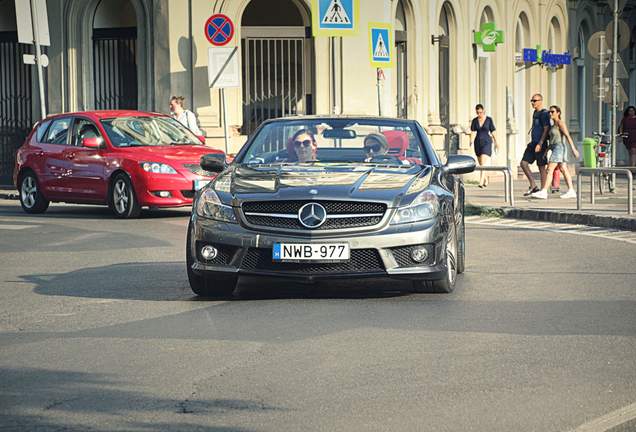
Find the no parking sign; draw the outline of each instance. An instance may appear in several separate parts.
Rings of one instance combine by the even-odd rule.
[[[223,14],[214,14],[205,22],[205,36],[212,45],[217,46],[225,46],[232,40],[234,33],[234,25],[230,18]]]

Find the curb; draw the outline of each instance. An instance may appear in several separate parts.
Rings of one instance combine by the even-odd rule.
[[[18,200],[19,198],[17,194],[17,191],[1,190],[0,191],[0,199],[11,200]]]
[[[521,219],[557,223],[575,224],[632,231],[636,231],[636,219],[632,218],[613,216],[604,216],[563,211],[539,210],[529,209],[493,207],[466,204],[465,215],[475,215],[493,217]]]

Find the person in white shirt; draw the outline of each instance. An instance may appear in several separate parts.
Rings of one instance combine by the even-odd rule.
[[[179,121],[183,125],[192,131],[196,135],[201,137],[202,133],[198,126],[197,121],[195,114],[191,111],[184,108],[184,102],[185,98],[182,96],[172,96],[170,100],[170,109],[172,117]]]

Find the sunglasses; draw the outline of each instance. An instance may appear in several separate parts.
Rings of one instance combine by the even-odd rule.
[[[309,139],[305,139],[307,140],[299,141],[301,140],[294,141],[294,145],[297,147],[302,147],[300,146],[306,147],[310,147],[313,143],[313,141]]]
[[[531,103],[535,103],[541,101],[540,99],[531,99],[530,101]]]
[[[551,113],[555,113],[558,111],[552,110],[548,111]]]

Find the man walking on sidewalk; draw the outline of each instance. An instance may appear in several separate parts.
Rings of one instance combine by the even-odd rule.
[[[540,190],[533,177],[529,166],[536,161],[540,174],[541,184],[543,184],[546,176],[547,154],[547,145],[546,141],[550,127],[550,116],[547,110],[543,108],[543,98],[541,94],[534,94],[530,101],[534,110],[533,116],[532,127],[530,133],[531,137],[531,141],[527,146],[520,165],[530,184],[528,191],[523,196],[527,196]]]

